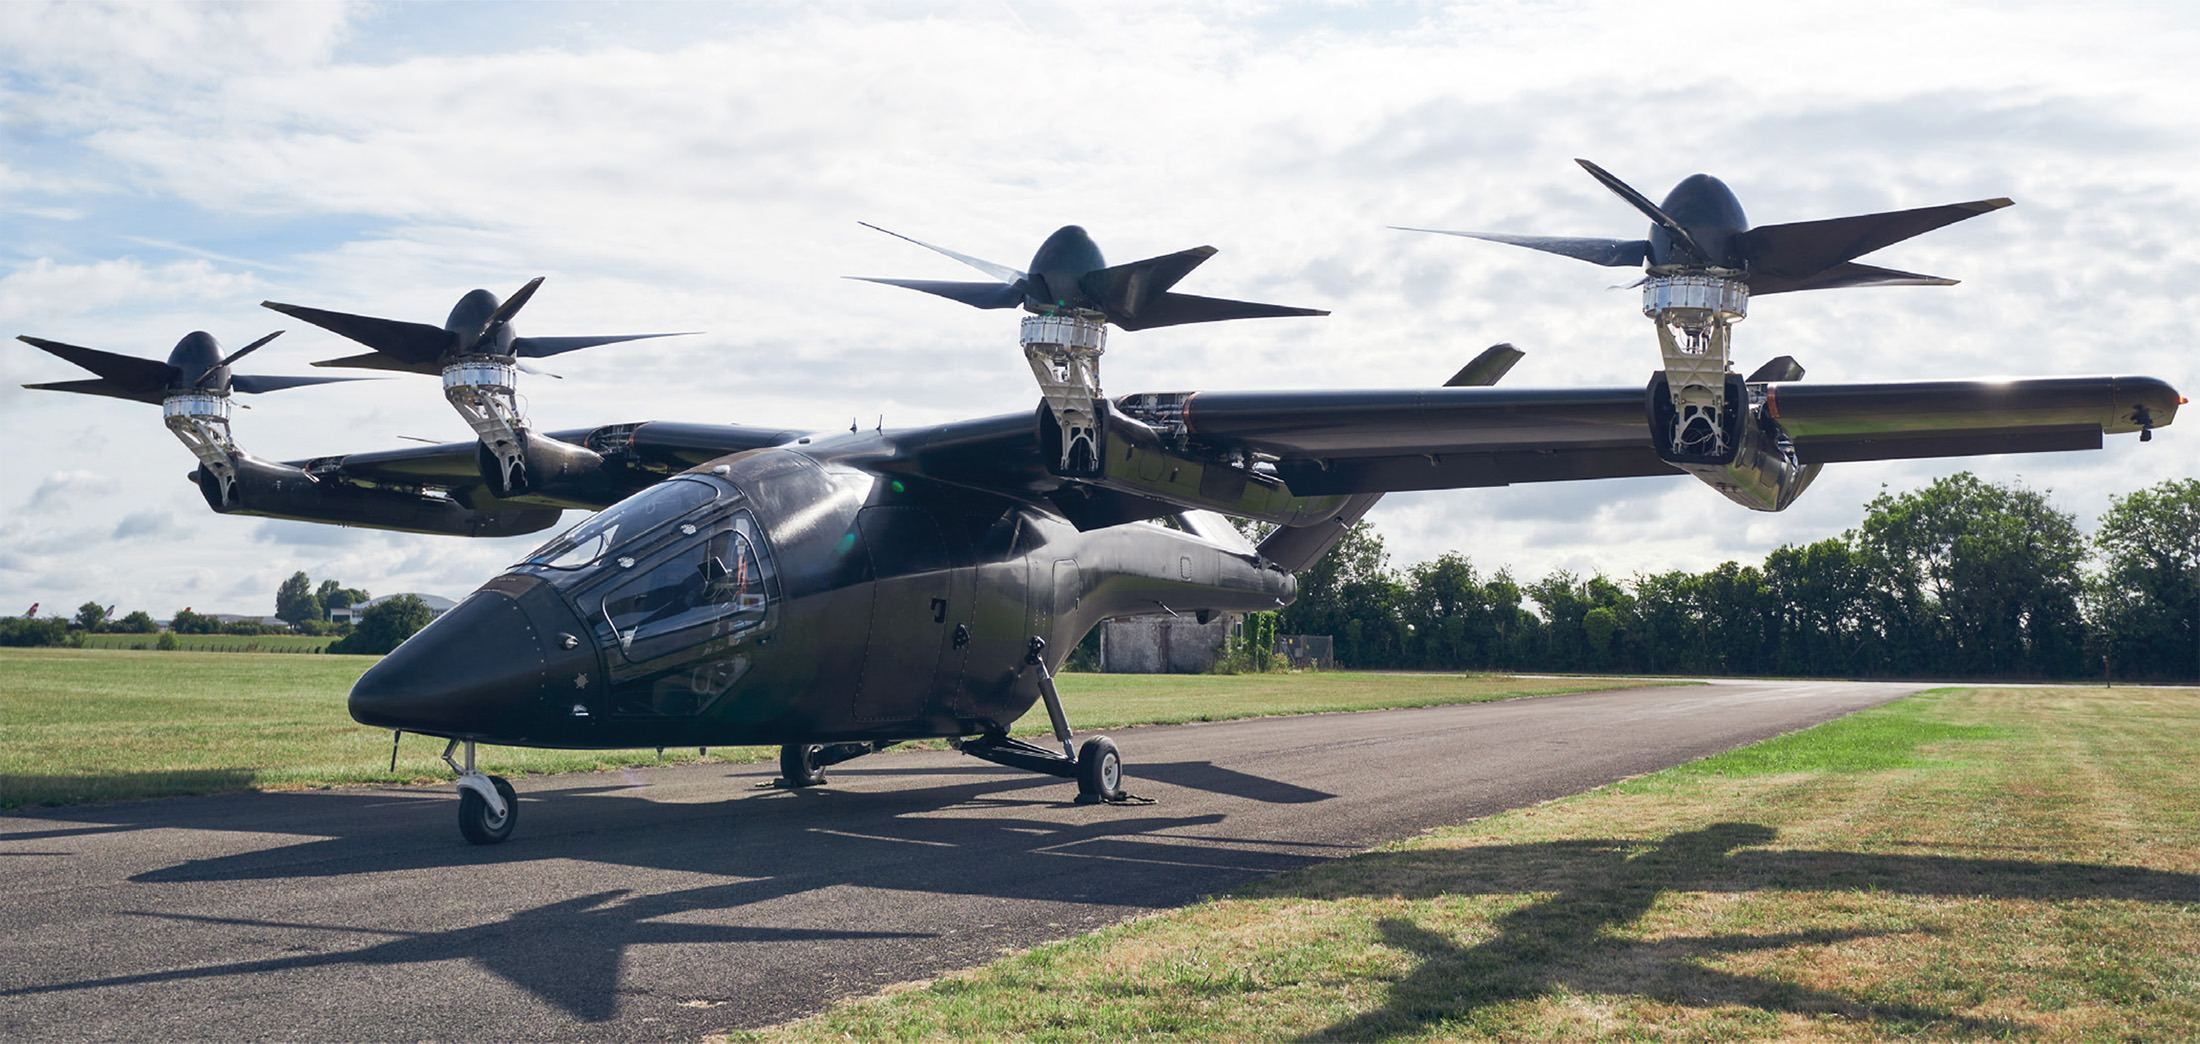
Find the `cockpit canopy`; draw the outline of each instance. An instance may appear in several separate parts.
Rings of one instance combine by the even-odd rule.
[[[665,481],[603,511],[542,546],[512,569],[545,579],[569,599],[606,656],[617,701],[613,714],[692,714],[711,703],[748,669],[750,640],[770,630],[779,593],[776,573],[760,527],[742,493],[730,483],[704,476],[681,476]]]

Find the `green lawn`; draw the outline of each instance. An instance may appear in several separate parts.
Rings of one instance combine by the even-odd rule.
[[[438,741],[418,736],[404,740],[395,772],[390,770],[390,733],[354,724],[344,708],[349,686],[375,661],[372,657],[80,649],[0,649],[0,808],[245,789],[448,779]],[[1589,679],[1515,679],[1498,676],[1378,676],[1329,673],[1314,675],[1176,676],[1063,675],[1059,684],[1077,729],[1319,711],[1464,702],[1611,687],[1612,682]],[[484,769],[506,774],[583,771],[657,762],[656,752],[567,752],[484,746],[480,753]],[[776,758],[776,748],[713,748],[711,761],[752,761]],[[696,761],[693,748],[667,751],[663,760]],[[1034,731],[1047,731],[1043,712],[1020,723]]]
[[[337,636],[281,635],[187,635],[176,635],[177,651],[279,653],[319,653],[336,640]],[[156,650],[161,634],[86,634],[84,647],[90,649],[148,651]]]
[[[1257,883],[1215,901],[1014,956],[990,966],[848,1005],[817,1018],[735,1038],[745,1040],[1567,1040],[2200,1039],[2200,690],[1971,689],[1924,695],[1725,755]]]

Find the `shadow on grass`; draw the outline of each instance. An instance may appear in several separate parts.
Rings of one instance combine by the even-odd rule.
[[[1615,933],[1643,915],[1667,891],[1745,892],[1772,889],[2031,899],[2112,899],[2188,903],[2200,898],[2200,876],[2107,865],[1814,851],[1747,851],[1775,840],[1773,828],[1751,823],[1723,823],[1672,835],[1660,843],[1594,840],[1368,854],[1310,877],[1295,875],[1249,887],[1244,893],[1264,897],[1323,899],[1362,896],[1426,899],[1465,894],[1559,893],[1496,919],[1497,937],[1469,946],[1400,917],[1377,923],[1385,944],[1419,958],[1411,974],[1393,985],[1382,1007],[1317,1031],[1308,1040],[1360,1040],[1422,1035],[1471,1026],[1491,1007],[1557,991],[1632,995],[1700,1009],[1739,1005],[1770,1013],[1831,1014],[1893,1034],[1927,1030],[1969,1037],[2008,1035],[2028,1028],[2016,1022],[1976,1018],[1919,1005],[1874,1002],[1782,981],[1731,974],[1704,966],[1724,954],[1843,942],[1884,932],[1835,930],[1631,940]]]

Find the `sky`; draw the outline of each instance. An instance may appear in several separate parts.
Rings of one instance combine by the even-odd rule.
[[[1759,225],[2006,196],[2018,205],[1876,252],[1866,262],[1962,279],[1957,287],[1824,290],[1759,299],[1734,334],[1737,369],[1789,353],[1826,382],[2100,373],[2146,374],[2195,388],[2187,295],[2200,281],[2200,9],[2176,3],[1128,3],[0,3],[0,330],[159,359],[193,329],[233,347],[287,328],[240,370],[296,375],[355,346],[257,305],[268,299],[437,324],[465,291],[548,279],[514,325],[531,335],[704,331],[560,356],[520,386],[530,418],[545,430],[657,418],[833,430],[853,419],[895,427],[1030,409],[1039,396],[1015,343],[1015,317],[842,276],[973,279],[966,269],[858,221],[1018,267],[1056,226],[1083,224],[1115,263],[1210,243],[1221,250],[1180,291],[1330,309],[1334,314],[1114,333],[1102,369],[1107,392],[1434,385],[1491,342],[1526,350],[1508,386],[1640,386],[1659,364],[1629,271],[1389,225],[1636,238],[1646,223],[1571,162],[1587,156],[1654,198],[1697,171],[1722,177]],[[213,515],[184,477],[196,464],[148,405],[20,388],[90,376],[12,339],[0,347],[0,413],[15,434],[0,458],[0,614],[97,602],[128,610],[272,613],[275,588],[295,570],[372,591],[463,595],[547,536],[480,541]],[[2088,527],[2114,496],[2197,471],[2184,425],[2096,452],[1834,465],[1785,513],[1751,513],[1687,476],[1392,495],[1371,516],[1398,566],[1454,551],[1529,580],[1559,569],[1619,577],[1743,561],[1852,529],[1875,494],[1908,491],[1962,469],[2044,490]],[[232,431],[246,451],[280,461],[468,437],[431,377],[398,377],[239,398]]]

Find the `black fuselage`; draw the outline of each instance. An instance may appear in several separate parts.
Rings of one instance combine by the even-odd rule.
[[[1141,612],[1275,609],[1295,594],[1293,578],[1252,553],[1144,521],[1081,533],[1036,499],[1029,501],[875,470],[892,434],[861,433],[732,455],[672,478],[603,511],[488,583],[368,671],[350,693],[351,714],[367,725],[497,744],[573,748],[778,744],[974,735],[1001,731],[1039,699],[1037,669],[1026,662],[1031,637],[1043,638],[1050,671],[1101,618]]]

